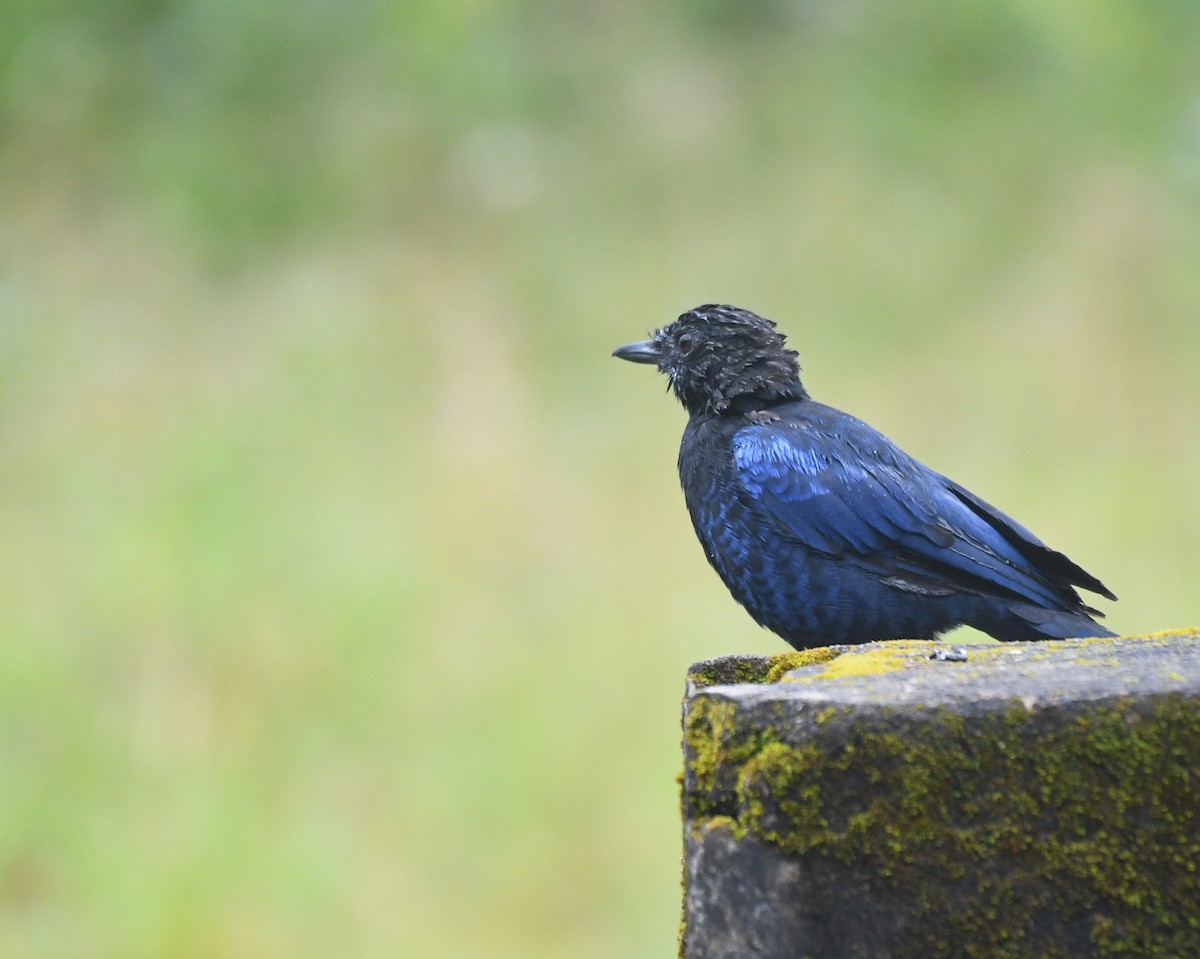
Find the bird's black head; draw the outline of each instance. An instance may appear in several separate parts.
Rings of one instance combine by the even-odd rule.
[[[675,322],[654,332],[651,339],[620,346],[612,355],[634,362],[654,364],[668,376],[673,391],[690,414],[740,412],[760,409],[782,400],[808,399],[800,382],[797,353],[786,348],[784,336],[777,331],[774,323],[752,312],[732,306],[708,304],[682,314]]]

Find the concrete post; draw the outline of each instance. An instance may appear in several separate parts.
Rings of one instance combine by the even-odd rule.
[[[932,959],[1130,956],[1140,959],[1200,956],[1200,630],[1137,637],[963,647],[965,661],[943,644],[907,641],[815,650],[775,657],[732,657],[700,663],[689,674],[684,710],[685,901],[680,953],[687,959]]]

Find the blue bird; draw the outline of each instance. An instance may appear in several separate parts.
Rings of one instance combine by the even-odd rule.
[[[689,311],[645,340],[618,347],[614,357],[657,366],[688,413],[678,463],[686,505],[709,562],[752,617],[798,649],[903,638],[928,639],[965,624],[1005,641],[1115,635],[1091,618],[1101,614],[1083,603],[1075,587],[1117,599],[1101,582],[1000,511],[955,482],[922,465],[865,422],[811,399],[800,381],[797,356],[771,321],[734,306],[709,304]]]

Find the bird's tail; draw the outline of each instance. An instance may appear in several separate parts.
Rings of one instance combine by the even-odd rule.
[[[1050,610],[1021,602],[1009,603],[1010,610],[1028,624],[1034,634],[1031,639],[1101,638],[1113,638],[1119,635],[1097,622],[1084,612]]]

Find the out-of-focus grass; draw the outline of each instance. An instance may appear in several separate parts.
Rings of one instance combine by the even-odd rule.
[[[1070,552],[1123,596],[1110,622],[1128,631],[1198,622],[1200,409],[1195,370],[1200,354],[1200,12],[1185,4],[1014,5],[792,3],[640,5],[0,3],[0,415],[0,954],[7,956],[661,956],[671,953],[678,902],[677,701],[686,665],[717,652],[782,649],[728,599],[694,543],[672,473],[682,416],[653,374],[609,361],[610,349],[704,300],[734,301],[779,319],[801,353],[813,393],[863,416]]]

